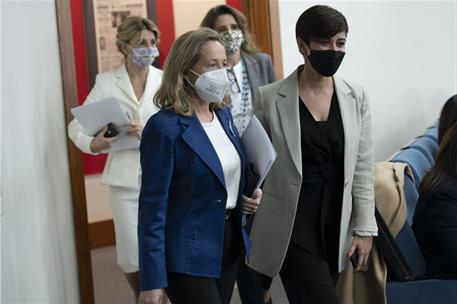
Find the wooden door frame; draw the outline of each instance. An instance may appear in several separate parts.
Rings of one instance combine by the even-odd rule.
[[[272,58],[276,74],[278,80],[283,78],[282,54],[281,47],[279,15],[279,0],[243,0],[243,12],[248,20],[248,23],[251,31],[254,36],[256,44],[262,51],[269,54]]]
[[[88,223],[85,186],[84,182],[83,159],[82,154],[71,141],[67,136],[68,159],[71,187],[71,195],[73,211],[73,219],[76,253],[80,303],[94,304],[94,292],[88,230]],[[72,115],[70,109],[78,105],[78,100],[75,61],[74,51],[70,0],[55,0],[61,68],[63,93],[64,111],[66,126],[72,119]]]
[[[72,206],[78,277],[80,303],[89,304],[95,304],[89,237],[89,226],[87,214],[86,195],[84,180],[83,159],[82,154],[67,136],[68,159],[70,174]],[[278,0],[243,0],[243,10],[249,22],[257,44],[263,51],[271,55],[275,67],[277,78],[281,79],[283,75],[282,66],[282,58],[280,44],[279,25]],[[55,0],[62,78],[64,111],[66,126],[72,119],[71,108],[79,105],[76,82],[76,74],[71,15],[70,0]]]

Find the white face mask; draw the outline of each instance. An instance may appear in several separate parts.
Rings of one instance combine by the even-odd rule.
[[[204,101],[211,103],[216,103],[222,101],[226,93],[228,87],[230,83],[228,78],[227,73],[225,68],[219,69],[207,72],[200,75],[191,69],[190,71],[199,77],[196,80],[194,87],[198,96]]]

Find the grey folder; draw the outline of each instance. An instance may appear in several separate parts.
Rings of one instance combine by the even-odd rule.
[[[253,115],[248,125],[241,138],[242,143],[245,150],[247,162],[254,172],[258,179],[253,188],[251,193],[247,193],[248,195],[252,195],[256,189],[260,188],[261,185],[265,179],[273,164],[276,158],[277,154],[265,130],[255,115]],[[253,176],[248,173],[248,177]],[[249,179],[246,184],[249,184]]]

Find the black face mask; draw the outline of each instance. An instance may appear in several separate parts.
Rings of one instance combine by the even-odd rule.
[[[330,50],[312,50],[308,58],[309,61],[314,70],[323,76],[329,77],[334,75],[338,69],[345,55],[345,52]]]

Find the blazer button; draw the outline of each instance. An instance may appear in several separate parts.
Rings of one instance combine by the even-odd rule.
[[[213,200],[217,203],[222,203],[222,200]]]

